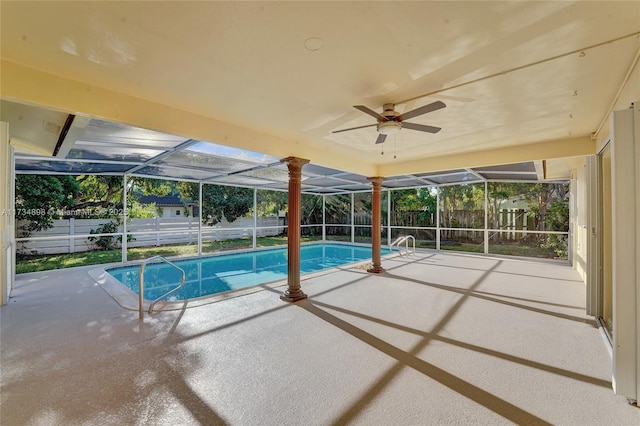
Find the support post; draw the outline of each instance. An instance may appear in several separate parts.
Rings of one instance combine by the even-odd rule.
[[[122,226],[123,233],[122,234],[121,248],[122,254],[121,259],[123,263],[127,262],[127,252],[128,248],[127,233],[127,219],[128,215],[127,206],[127,177],[126,173],[123,177],[123,192],[122,196],[123,204],[122,215],[123,219]]]
[[[484,183],[484,232],[483,236],[484,244],[484,254],[489,254],[489,242],[488,219],[488,183],[486,180]]]
[[[254,187],[253,196],[253,229],[252,248],[255,250],[257,246],[257,187]]]
[[[390,246],[393,241],[392,236],[391,219],[392,215],[391,208],[392,203],[391,202],[391,190],[387,190],[387,245]]]
[[[288,288],[283,295],[280,296],[281,300],[289,302],[296,302],[307,298],[308,296],[302,292],[300,284],[300,247],[301,213],[301,184],[302,166],[310,161],[309,160],[293,157],[288,157],[280,161],[287,164],[289,172],[288,197],[289,220],[288,223],[288,244],[287,248],[288,260]]]
[[[384,177],[369,177],[368,180],[372,182],[373,187],[372,200],[372,266],[367,271],[371,273],[382,273],[384,270],[381,265],[381,187]]]
[[[323,194],[322,197],[322,242],[326,241],[326,195]]]
[[[199,185],[198,192],[198,256],[202,255],[202,214],[203,202],[202,204],[203,184],[201,180],[198,185]]]
[[[3,213],[15,211],[15,176],[13,147],[9,144],[9,123],[5,122],[0,122],[0,188],[4,188],[0,196],[0,306],[8,303],[9,298],[15,279],[15,215]]]
[[[639,223],[640,209],[640,103],[634,103],[631,108],[614,112],[611,119],[611,131],[612,143],[611,148],[612,234],[612,274],[613,366],[612,371],[614,392],[636,402],[640,393],[640,314],[639,310],[640,296],[640,227]]]
[[[351,193],[351,213],[350,211],[351,219],[351,243],[355,243],[355,226],[354,222],[355,216],[354,208],[355,200],[354,193]]]
[[[436,213],[436,250],[440,250],[441,241],[440,228],[440,193],[441,191],[439,185],[437,188],[436,197],[437,201],[436,202],[437,206]]]
[[[69,217],[69,233],[70,237],[69,242],[69,253],[75,253],[75,238],[73,237],[75,234],[75,218],[71,217],[70,219]]]

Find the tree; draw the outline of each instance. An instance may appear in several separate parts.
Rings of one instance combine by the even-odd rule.
[[[257,195],[257,212],[258,216],[271,216],[278,215],[279,212],[287,209],[288,199],[288,193],[282,191],[258,190]]]
[[[488,183],[488,218],[492,228],[497,230],[499,227],[499,214],[502,203],[518,194],[512,183],[494,182]]]
[[[348,194],[339,194],[335,195],[329,195],[325,197],[325,217],[326,223],[339,224],[350,224],[351,208],[351,196]]]
[[[153,218],[157,216],[158,210],[155,203],[147,204],[142,204],[136,200],[128,201],[127,217],[131,219],[144,218]]]
[[[15,198],[16,208],[16,220],[28,222],[20,228],[24,236],[28,235],[32,232],[51,228],[53,220],[62,216],[66,210],[74,208],[77,197],[80,192],[80,185],[73,176],[59,175],[20,175],[16,176]]]
[[[106,217],[111,217],[116,210],[122,207],[122,200],[123,178],[119,176],[95,175],[85,175],[76,177],[81,190],[76,196],[73,209],[76,210],[86,210],[91,212],[91,216],[96,215],[96,208],[100,208],[103,213],[98,215]]]
[[[554,199],[551,203],[547,210],[545,218],[545,224],[548,231],[569,232],[569,204],[567,200],[561,199]],[[553,249],[555,253],[558,257],[566,257],[568,253],[568,241],[563,235],[553,234],[549,234],[544,244],[545,247]]]
[[[323,197],[319,195],[302,194],[301,201],[301,222],[303,225],[316,224],[322,224],[323,218],[323,201],[322,203]]]
[[[432,193],[431,188],[413,188],[415,189],[395,190],[390,192],[391,200],[392,224],[399,226],[405,226],[412,225],[427,226],[432,225],[432,218],[434,218],[437,211],[437,197],[435,193]],[[383,211],[386,211],[386,205],[383,205]]]
[[[202,200],[200,208],[202,224],[211,226],[221,222],[223,218],[230,222],[234,221],[239,217],[246,215],[253,208],[253,189],[209,184],[204,184],[202,191]],[[179,182],[178,187],[181,197],[195,200],[199,200],[199,188],[197,184],[186,182]]]
[[[460,185],[445,186],[440,188],[440,195],[442,206],[442,216],[440,219],[442,226],[450,228],[463,227],[476,228],[481,227],[478,221],[477,213],[481,210],[484,210],[484,189],[483,185],[473,184],[462,184]],[[470,223],[461,223],[460,213],[465,211],[470,212],[473,218]]]
[[[129,189],[134,195],[137,194],[163,196],[179,192],[178,190],[179,184],[177,181],[149,178],[134,177],[130,179]]]

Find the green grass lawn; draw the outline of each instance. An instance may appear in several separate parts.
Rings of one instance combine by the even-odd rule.
[[[542,258],[547,258],[551,259],[556,258],[556,256],[553,249],[508,244],[489,244],[489,254],[493,254],[515,256]],[[478,244],[460,243],[458,244],[449,244],[440,246],[442,250],[446,250],[479,253],[484,253],[484,244]]]
[[[27,258],[18,258],[16,261],[16,274],[31,272],[36,272],[49,270],[107,263],[121,261],[121,250],[114,250],[112,251],[96,251],[68,254],[47,255],[37,256],[30,256]]]

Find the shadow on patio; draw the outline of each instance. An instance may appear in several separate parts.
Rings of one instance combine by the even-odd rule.
[[[329,424],[403,425],[456,423],[509,424],[638,424],[639,411],[611,392],[609,354],[592,319],[584,315],[584,285],[569,266],[554,262],[540,262],[443,253],[423,252],[409,259],[385,259],[386,274],[372,275],[358,269],[340,269],[302,281],[308,300],[291,306],[280,301],[274,288],[194,308],[154,314],[140,325],[136,312],[124,311],[89,278],[86,268],[20,276],[9,305],[2,307],[2,424],[180,424],[288,425]]]

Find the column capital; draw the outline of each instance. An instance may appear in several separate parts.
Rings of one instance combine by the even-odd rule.
[[[291,169],[292,167],[296,168],[300,168],[305,164],[309,163],[311,161],[310,160],[292,156],[284,158],[279,161],[285,163],[286,163],[289,168]]]
[[[373,177],[367,177],[367,181],[368,180],[372,183],[374,187],[377,186],[381,186],[382,182],[384,181],[385,177],[377,176]]]

